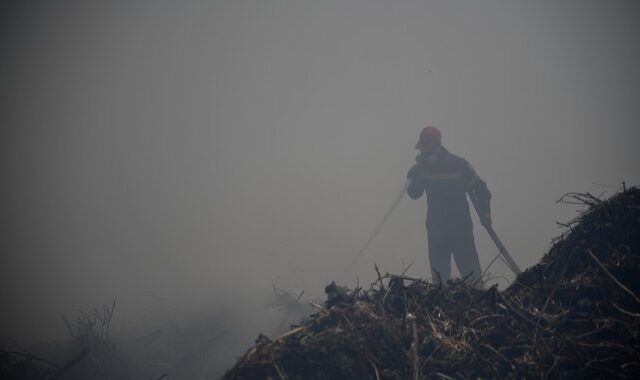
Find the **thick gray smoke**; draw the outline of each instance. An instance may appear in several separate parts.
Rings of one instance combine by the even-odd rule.
[[[2,191],[1,333],[26,343],[65,337],[59,315],[117,300],[120,324],[139,323],[158,317],[148,305],[160,296],[186,320],[191,316],[236,313],[246,344],[268,325],[253,312],[269,300],[273,284],[286,289],[305,289],[305,297],[322,297],[322,289],[351,261],[393,201],[416,154],[413,148],[421,128],[429,122],[442,130],[444,146],[469,160],[491,189],[495,229],[522,269],[536,263],[561,231],[555,222],[571,219],[576,210],[554,202],[568,191],[612,194],[622,183],[639,184],[640,63],[638,5],[632,1],[505,2],[501,1],[254,1],[14,2],[1,6],[1,123],[0,148]],[[403,199],[351,272],[347,285],[372,281],[374,261],[383,271],[398,272],[412,263],[409,276],[428,277],[423,201]],[[487,234],[476,225],[475,235],[483,267],[497,252]],[[500,261],[490,270],[502,287],[514,277]]]

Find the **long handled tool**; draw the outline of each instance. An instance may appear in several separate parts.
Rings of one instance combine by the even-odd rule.
[[[508,266],[514,273],[514,274],[519,275],[521,271],[507,250],[504,246],[491,226],[485,226],[485,228],[494,242],[498,248],[500,252],[505,259]]]
[[[499,250],[500,254],[501,254],[510,270],[517,276],[522,272],[513,259],[493,229],[491,225],[483,225]],[[479,216],[482,217],[480,214],[477,203],[477,200],[474,196],[470,195],[471,200],[474,207]]]

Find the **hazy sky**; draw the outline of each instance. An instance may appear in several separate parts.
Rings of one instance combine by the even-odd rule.
[[[297,287],[316,297],[357,252],[400,190],[416,153],[413,148],[421,128],[428,123],[441,129],[445,147],[469,160],[492,191],[494,227],[522,268],[536,264],[560,231],[555,222],[574,218],[575,208],[554,203],[564,192],[612,193],[621,183],[640,184],[638,142],[640,138],[640,7],[636,1],[308,1],[92,1],[4,1],[0,9],[0,126],[2,256],[0,298],[2,335],[37,340],[62,326],[56,314],[118,300],[121,315],[137,315],[150,291],[186,309],[216,308],[235,296],[240,303],[261,299],[274,283],[284,288]],[[384,271],[398,272],[411,262],[410,276],[428,276],[424,201],[405,198],[351,275],[347,285],[368,284],[373,278],[373,261]],[[476,240],[483,268],[497,252],[486,233],[476,225]],[[497,262],[491,271],[503,286],[514,278],[503,264]]]

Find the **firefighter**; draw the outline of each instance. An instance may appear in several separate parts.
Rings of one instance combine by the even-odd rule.
[[[419,199],[426,192],[427,210],[426,224],[429,260],[433,279],[439,279],[445,284],[450,278],[452,254],[462,278],[469,277],[469,282],[474,283],[482,275],[473,234],[473,227],[466,195],[469,194],[475,204],[483,227],[491,226],[490,198],[491,194],[485,183],[466,160],[448,151],[441,143],[441,132],[433,126],[427,126],[421,131],[419,140],[415,147],[421,152],[416,158],[416,162],[407,173],[407,177],[410,181],[407,192],[411,199]]]

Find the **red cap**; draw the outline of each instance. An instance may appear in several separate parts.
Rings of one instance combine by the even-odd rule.
[[[423,128],[420,134],[419,140],[415,147],[415,148],[420,150],[424,149],[426,144],[433,142],[441,143],[441,135],[440,131],[436,128],[432,126],[428,126]]]

